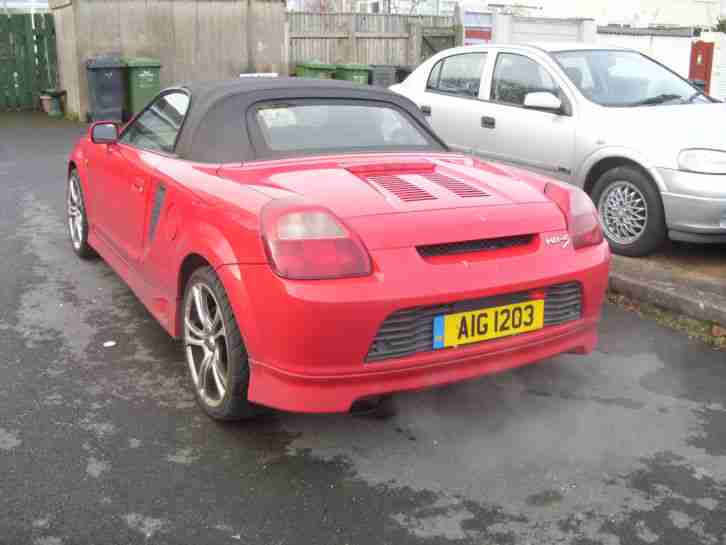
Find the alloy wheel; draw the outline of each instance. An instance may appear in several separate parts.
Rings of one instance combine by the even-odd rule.
[[[599,199],[598,206],[598,211],[601,218],[604,231],[609,239],[619,244],[626,245],[631,244],[638,240],[646,230],[648,219],[648,212],[646,199],[642,192],[632,182],[622,180],[611,183],[603,192]]]
[[[200,281],[191,287],[185,306],[184,317],[184,344],[187,361],[194,385],[201,399],[211,407],[219,406],[224,399],[228,388],[227,336],[221,310],[212,289]]]

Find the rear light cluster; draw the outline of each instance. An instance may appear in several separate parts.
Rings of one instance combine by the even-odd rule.
[[[589,196],[579,188],[572,186],[567,186],[554,182],[548,182],[544,190],[545,194],[560,208],[566,218],[570,238],[573,248],[577,249],[598,244],[604,240],[598,214]]]
[[[262,212],[262,237],[269,262],[275,273],[284,278],[302,280],[310,280],[365,276],[370,274],[372,269],[370,258],[360,239],[327,209],[289,200],[278,200],[267,204]]]

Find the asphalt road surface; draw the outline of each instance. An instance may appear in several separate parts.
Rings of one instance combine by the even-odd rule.
[[[614,307],[605,308],[599,350],[589,357],[563,356],[513,372],[430,391],[397,395],[393,402],[394,414],[384,418],[274,414],[258,422],[221,425],[210,420],[194,405],[179,346],[169,338],[103,261],[79,262],[67,243],[64,219],[64,159],[80,129],[67,123],[50,123],[38,117],[0,116],[0,543],[49,545],[150,543],[159,544],[467,544],[726,544],[726,355]]]

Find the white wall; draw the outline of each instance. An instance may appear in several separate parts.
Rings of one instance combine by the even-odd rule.
[[[564,19],[533,17],[524,17],[498,13],[493,15],[493,29],[492,42],[499,43],[563,42],[593,42],[596,38],[596,27],[593,20]]]
[[[703,33],[701,37],[703,41],[714,43],[714,54],[712,68],[710,91],[710,96],[722,100],[726,100],[726,34],[720,33]]]
[[[645,27],[652,25],[663,25],[696,26],[702,27],[715,25],[720,12],[720,0],[539,0],[535,3],[541,4],[543,8],[543,15],[557,17],[594,17],[599,25],[614,24],[628,24],[632,26]]]
[[[637,36],[606,34],[597,34],[597,44],[631,48],[646,54],[677,72],[681,76],[687,78],[689,73],[692,38],[684,37],[650,36]]]

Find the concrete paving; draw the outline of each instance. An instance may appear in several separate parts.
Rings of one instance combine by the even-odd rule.
[[[589,357],[561,356],[521,370],[435,390],[396,396],[387,418],[274,414],[257,422],[221,425],[210,421],[195,405],[178,348],[103,261],[77,261],[67,242],[64,220],[64,158],[80,128],[31,116],[12,124],[0,115],[0,544],[66,545],[71,544],[415,544],[721,544],[726,540],[726,355],[614,307],[606,307],[598,350]]]

